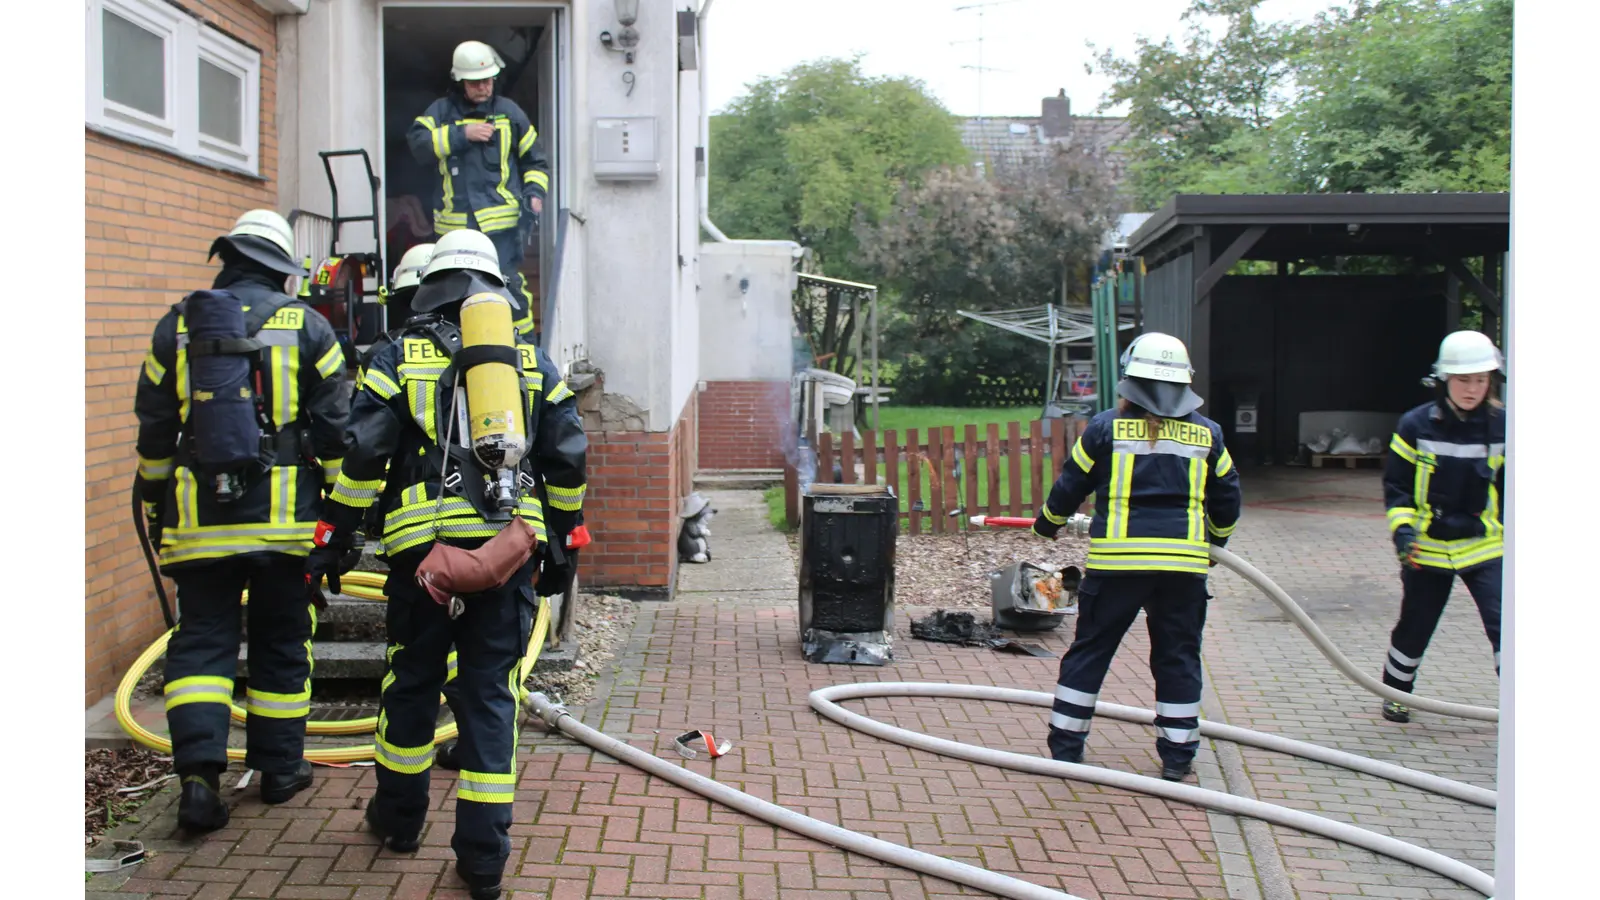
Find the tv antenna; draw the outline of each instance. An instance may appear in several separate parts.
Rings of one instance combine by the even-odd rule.
[[[982,0],[982,2],[969,3],[954,7],[954,11],[959,12],[976,10],[978,19],[976,38],[950,42],[951,47],[958,44],[977,43],[977,64],[960,66],[964,69],[974,70],[977,74],[977,101],[976,117],[979,123],[979,139],[986,162],[989,155],[988,139],[985,129],[986,120],[983,114],[983,74],[987,71],[1010,71],[983,65],[983,47],[985,39],[983,27],[986,8],[1017,2],[1019,0]]]

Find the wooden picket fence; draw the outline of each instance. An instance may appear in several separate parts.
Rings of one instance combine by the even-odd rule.
[[[1075,420],[1053,419],[1050,437],[1044,437],[1044,422],[1037,420],[987,425],[982,436],[978,425],[966,424],[958,441],[956,426],[862,432],[859,443],[852,434],[820,434],[816,448],[815,483],[888,484],[899,498],[904,526],[911,535],[951,533],[971,529],[970,515],[1035,516],[1084,424]],[[789,521],[793,524],[799,519],[799,485],[793,467],[786,470],[785,488]]]

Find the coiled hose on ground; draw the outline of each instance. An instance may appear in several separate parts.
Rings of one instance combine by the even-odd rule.
[[[908,682],[886,683],[840,684],[811,692],[808,703],[820,714],[851,729],[928,752],[1014,770],[1104,785],[1252,818],[1349,843],[1434,872],[1493,898],[1494,878],[1474,867],[1408,842],[1306,812],[1194,786],[1093,766],[964,744],[892,726],[842,708],[837,701],[894,696],[995,701],[1051,707],[1051,694],[987,686]],[[524,697],[547,725],[596,750],[709,799],[786,830],[901,867],[1017,900],[1082,900],[1073,895],[833,825],[742,792],[589,728],[538,691]],[[1366,757],[1266,733],[1201,720],[1201,734],[1351,769],[1486,807],[1497,807],[1496,792]],[[1498,722],[1498,710],[1430,699],[1394,691],[1357,669],[1280,587],[1250,564],[1225,549],[1213,547],[1211,556],[1268,595],[1342,673],[1370,692],[1429,712]],[[116,696],[116,720],[141,744],[170,753],[170,742],[134,722],[127,704],[133,688],[166,645],[171,630],[149,647],[124,677]],[[383,574],[354,571],[345,576],[351,596],[382,601]],[[370,746],[310,749],[305,755],[313,761],[339,763],[372,759]],[[520,674],[525,682],[549,625],[549,605],[542,603]],[[1154,723],[1152,710],[1099,702],[1095,714],[1141,724]],[[317,722],[315,733],[353,733],[375,727],[375,718],[350,722]],[[456,736],[453,723],[438,730],[436,743]],[[243,759],[243,749],[229,748],[229,759]],[[235,707],[235,718],[243,719],[244,711]]]

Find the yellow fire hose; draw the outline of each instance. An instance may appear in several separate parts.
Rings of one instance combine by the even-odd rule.
[[[169,754],[173,751],[170,739],[147,729],[133,718],[130,699],[135,687],[157,658],[163,654],[176,627],[156,639],[137,659],[122,679],[115,696],[114,711],[117,722],[136,742],[158,752]],[[525,682],[540,654],[549,627],[550,603],[541,601],[524,657],[519,665],[518,704],[529,694],[521,685]],[[364,601],[387,602],[387,597],[381,592],[387,576],[382,573],[353,571],[341,577],[342,594]],[[340,764],[373,760],[375,753],[374,744],[314,748],[305,750],[304,757],[310,762]],[[342,735],[368,733],[376,729],[377,716],[354,720],[340,721],[307,721],[307,734],[324,735]],[[436,729],[434,744],[454,739],[458,733],[457,725],[453,722]],[[242,761],[246,755],[243,748],[228,747],[228,760]],[[247,717],[246,710],[231,704],[231,718],[242,723]],[[249,603],[247,591],[243,602]]]

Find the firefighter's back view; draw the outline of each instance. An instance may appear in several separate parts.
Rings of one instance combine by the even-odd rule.
[[[345,359],[330,323],[316,311],[284,293],[288,274],[307,275],[294,261],[293,230],[278,213],[261,209],[248,211],[210,249],[224,262],[210,289],[191,293],[158,320],[137,384],[139,487],[151,541],[159,550],[162,571],[176,582],[180,622],[168,645],[164,692],[176,772],[181,780],[179,825],[201,833],[226,826],[230,811],[219,795],[219,778],[227,763],[230,709],[241,634],[241,594],[249,588],[246,766],[259,772],[261,797],[268,803],[284,802],[312,783],[311,765],[303,757],[305,726],[310,709],[311,643],[316,614],[306,590],[303,569],[324,498],[340,465],[349,400]]]
[[[452,643],[458,655],[455,708],[460,737],[454,756],[459,769],[453,847],[458,871],[475,900],[497,899],[510,848],[519,694],[517,667],[528,643],[538,596],[564,593],[571,584],[576,562],[569,536],[581,536],[587,442],[572,393],[545,352],[515,335],[512,307],[492,240],[475,230],[459,229],[440,237],[412,301],[413,316],[398,337],[370,358],[352,404],[346,457],[306,570],[314,581],[348,554],[366,511],[376,503],[382,516],[381,554],[390,567],[386,583],[389,668],[382,691],[375,745],[377,789],[366,809],[368,824],[394,851],[415,851],[428,813],[435,726]]]

